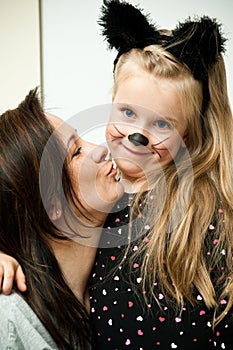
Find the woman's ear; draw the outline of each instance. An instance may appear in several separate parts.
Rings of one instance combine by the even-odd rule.
[[[49,217],[51,221],[55,221],[61,218],[62,212],[61,205],[59,201],[56,201],[56,203],[52,205],[51,206],[49,210]]]
[[[183,137],[182,148],[185,148],[189,146],[189,142],[188,133],[186,133]]]

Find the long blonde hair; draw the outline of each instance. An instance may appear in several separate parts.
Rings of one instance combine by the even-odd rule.
[[[221,54],[216,64],[210,70],[208,79],[210,98],[207,108],[202,115],[202,83],[194,79],[188,67],[182,64],[164,49],[160,46],[152,45],[141,49],[133,49],[126,53],[121,55],[115,69],[114,94],[122,80],[140,72],[158,78],[168,79],[173,83],[180,98],[184,114],[187,119],[188,125],[187,132],[188,138],[186,155],[181,155],[180,159],[171,163],[163,169],[163,175],[155,180],[153,188],[147,194],[146,219],[150,225],[147,245],[143,239],[132,259],[142,259],[141,274],[143,281],[142,286],[143,290],[149,286],[149,294],[158,301],[154,293],[154,281],[159,281],[168,298],[175,298],[178,310],[182,310],[185,300],[194,305],[197,301],[195,291],[200,294],[207,307],[215,309],[213,324],[218,324],[233,305],[233,264],[232,260],[233,242],[232,222],[233,216],[233,164],[232,160],[233,150],[233,120],[228,98],[224,61]],[[141,196],[139,192],[132,207],[131,218],[137,210]],[[165,177],[166,193],[162,208],[159,200]],[[225,298],[229,299],[225,309],[220,311],[220,301]],[[148,202],[152,195],[155,200]]]

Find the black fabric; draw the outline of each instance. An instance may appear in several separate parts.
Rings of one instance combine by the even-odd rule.
[[[125,227],[118,236],[128,235],[126,222],[128,222],[130,204],[133,200],[125,195],[119,206],[120,212],[111,213],[106,223],[106,227],[110,233],[112,228],[115,233],[109,236],[105,234],[102,239],[102,246],[109,246],[109,248],[100,248],[98,252],[91,282],[91,314],[95,330],[96,350],[148,350],[157,349],[168,350],[172,349],[183,350],[194,350],[223,349],[232,350],[233,340],[233,323],[229,321],[230,316],[225,318],[213,333],[211,326],[212,310],[208,310],[202,301],[201,296],[197,294],[198,306],[186,305],[180,317],[170,303],[166,303],[164,296],[159,285],[155,282],[154,291],[162,306],[161,310],[155,300],[145,304],[140,293],[141,276],[140,271],[140,261],[135,261],[130,283],[129,274],[129,267],[126,261],[121,264],[120,268],[115,268],[124,256],[124,246],[116,245],[116,234],[121,227]],[[136,234],[129,253],[133,256],[137,250],[139,239],[147,244],[147,234],[148,226],[142,222],[141,227],[145,229],[144,233],[139,238]],[[135,284],[135,289],[131,287],[131,281]],[[118,242],[123,242],[122,237]]]

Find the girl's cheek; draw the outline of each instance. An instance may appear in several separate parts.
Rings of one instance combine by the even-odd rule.
[[[112,134],[112,126],[108,124],[106,128],[105,135],[107,140],[110,139],[110,135]]]
[[[111,141],[113,137],[114,138],[122,137],[122,134],[124,134],[124,132],[118,125],[116,130],[116,128],[115,128],[113,124],[108,126],[107,125],[105,136],[106,134],[106,141]]]

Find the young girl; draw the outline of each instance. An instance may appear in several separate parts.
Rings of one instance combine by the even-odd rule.
[[[104,160],[108,150],[104,147],[97,147],[80,139],[74,130],[57,117],[49,115],[45,116],[38,99],[36,90],[30,92],[23,102],[15,109],[6,112],[0,116],[0,250],[11,255],[19,261],[25,271],[27,282],[27,293],[12,293],[9,298],[0,294],[0,349],[90,349],[93,342],[91,324],[89,314],[89,298],[87,286],[90,273],[97,249],[93,247],[93,240],[97,241],[104,221],[113,203],[120,195],[120,187],[114,178],[115,174],[111,162]],[[87,181],[91,196],[80,189]],[[104,190],[108,185],[108,193]]]
[[[222,55],[225,41],[220,32],[220,27],[215,20],[205,17],[180,23],[173,31],[158,31],[139,10],[124,2],[114,1],[104,1],[101,23],[110,46],[118,50],[114,68],[113,110],[106,134],[111,152],[121,172],[121,178],[133,193],[139,191],[138,195],[126,193],[106,221],[91,281],[91,314],[93,319],[97,349],[201,349],[232,349],[232,314],[233,293],[232,272],[232,217],[233,213],[232,148],[233,121],[227,94],[225,69]]]
[[[91,298],[91,309],[98,349],[214,349],[232,349],[233,311],[232,221],[233,213],[232,147],[233,121],[227,94],[225,69],[222,55],[225,40],[220,33],[220,27],[215,20],[205,17],[193,21],[189,19],[171,32],[157,31],[137,9],[124,2],[105,0],[100,24],[111,48],[116,48],[118,52],[114,68],[113,112],[106,133],[111,153],[121,171],[122,178],[133,183],[135,191],[146,173],[149,185],[147,191],[136,196],[125,196],[121,212],[110,214],[105,225],[108,230],[104,231],[93,274]],[[129,214],[129,206],[131,206],[131,226],[127,225]],[[128,237],[132,241],[125,248]]]

